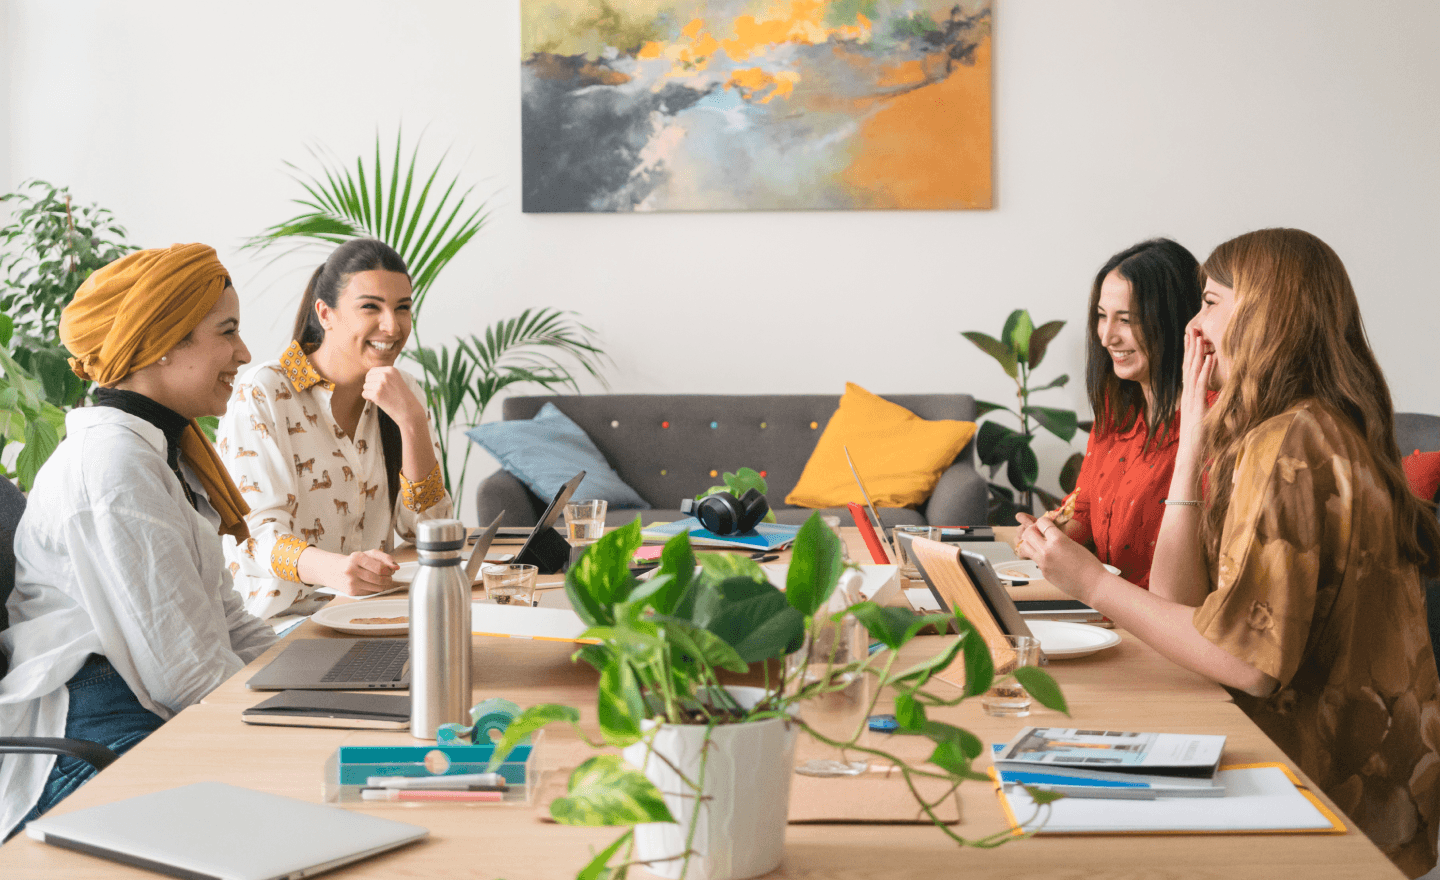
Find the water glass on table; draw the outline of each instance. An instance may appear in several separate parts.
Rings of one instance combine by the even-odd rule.
[[[569,541],[572,546],[584,546],[595,542],[603,535],[608,502],[601,500],[569,501],[565,506],[564,513]]]
[[[994,685],[982,696],[982,703],[988,715],[1000,717],[1024,717],[1029,715],[1032,698],[1014,676],[1015,670],[1025,666],[1035,666],[1039,663],[1040,642],[1035,637],[1022,635],[1005,635],[1002,640],[992,641],[989,645],[995,669]]]
[[[485,566],[482,570],[482,579],[487,599],[495,603],[522,606],[532,606],[537,581],[538,567],[530,564],[493,564]]]
[[[907,542],[902,542],[901,535],[905,535],[911,538],[921,538],[937,541],[941,540],[941,529],[934,527],[915,525],[899,525],[892,530],[893,543],[897,557],[896,561],[900,567],[899,572],[902,577],[912,580],[918,580],[921,576],[918,568],[907,552]]]

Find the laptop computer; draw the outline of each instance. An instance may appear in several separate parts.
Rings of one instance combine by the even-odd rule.
[[[248,680],[246,686],[253,690],[356,690],[379,689],[398,690],[409,689],[409,638],[371,638],[297,639],[287,646],[282,653]]]
[[[29,823],[25,832],[34,840],[188,880],[299,880],[420,840],[429,834],[426,828],[375,816],[215,782],[202,782],[59,815],[48,815]]]
[[[408,638],[363,638],[359,639],[298,639],[248,681],[246,686],[253,690],[403,690],[409,687]],[[472,551],[466,568],[470,581],[474,579],[497,532],[502,512],[479,537]]]

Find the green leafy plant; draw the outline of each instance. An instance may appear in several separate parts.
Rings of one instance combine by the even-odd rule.
[[[16,191],[0,197],[13,213],[11,224],[0,230],[0,309],[14,321],[11,354],[15,362],[39,381],[44,400],[64,410],[74,406],[85,396],[89,385],[75,376],[68,364],[68,354],[59,339],[60,314],[92,272],[137,249],[125,241],[127,234],[109,211],[97,205],[77,206],[69,190],[40,180],[29,180]]]
[[[510,724],[496,750],[493,767],[525,736],[553,722],[569,724],[594,748],[645,745],[650,755],[660,725],[699,725],[706,730],[698,779],[689,779],[661,755],[695,793],[691,829],[698,817],[710,736],[718,726],[782,718],[833,748],[882,760],[893,765],[939,831],[961,845],[993,847],[1012,837],[1008,831],[970,841],[944,825],[935,809],[964,781],[988,778],[972,766],[983,750],[981,740],[966,730],[931,717],[931,713],[987,691],[995,675],[989,649],[971,623],[960,615],[918,615],[907,608],[883,607],[867,600],[833,612],[832,595],[845,568],[838,537],[814,514],[796,536],[784,592],[774,587],[756,563],[732,553],[695,555],[684,532],[664,545],[659,571],[643,582],[631,575],[628,564],[642,540],[639,521],[603,536],[566,574],[566,591],[576,611],[589,626],[583,637],[598,639],[575,654],[600,672],[596,713],[601,737],[592,741],[580,724],[579,709],[554,703],[529,707]],[[601,754],[582,763],[570,778],[567,794],[550,805],[552,817],[564,824],[629,826],[677,820],[650,779],[612,754]],[[790,711],[807,700],[849,688],[858,675],[871,678],[873,695],[852,735],[845,740],[826,737]],[[917,765],[883,747],[860,744],[865,722],[883,695],[893,696],[901,734],[931,740],[929,759]],[[850,615],[884,648],[862,659],[842,664],[824,650],[820,634]],[[600,852],[578,877],[622,876],[635,861],[633,829]],[[898,669],[900,651],[926,627],[955,625],[959,632],[937,655]],[[1023,668],[1014,677],[1043,705],[1065,712],[1066,703],[1053,679],[1038,668]],[[743,708],[721,688],[721,673],[748,673],[764,680],[764,696],[751,708]],[[934,692],[928,685],[959,656],[964,658],[965,685],[958,697]],[[775,662],[796,650],[804,653],[792,672],[777,672]],[[945,793],[927,797],[916,787],[919,780],[940,780]],[[693,856],[694,849],[665,859]]]
[[[768,483],[760,473],[748,467],[742,467],[736,472],[723,472],[722,479],[724,484],[710,487],[695,496],[697,502],[707,497],[724,491],[738,498],[753,489],[764,495],[768,490]],[[773,509],[767,512],[762,521],[772,523],[777,522]]]
[[[452,348],[433,349],[419,346],[405,354],[422,368],[427,401],[439,440],[446,487],[454,498],[463,490],[472,444],[465,443],[459,477],[452,482],[448,461],[452,426],[478,424],[493,398],[514,384],[530,383],[552,391],[566,390],[578,393],[580,389],[570,368],[577,367],[604,383],[599,371],[606,358],[591,329],[569,317],[569,313],[546,308],[524,310],[518,316],[497,322],[483,333],[458,340]]]
[[[961,335],[997,361],[1017,386],[1015,408],[984,401],[976,401],[979,416],[1003,411],[1017,418],[1020,424],[1018,431],[993,421],[981,423],[976,440],[979,461],[991,468],[989,521],[993,524],[1013,525],[1015,512],[1033,513],[1036,495],[1048,507],[1058,506],[1062,499],[1038,487],[1039,463],[1032,444],[1038,428],[1044,428],[1069,444],[1078,429],[1077,414],[1072,410],[1032,405],[1029,398],[1036,392],[1064,387],[1070,378],[1066,373],[1042,385],[1031,386],[1031,372],[1041,364],[1050,344],[1066,322],[1054,320],[1037,327],[1026,309],[1018,309],[1008,316],[999,339],[977,331],[962,331]],[[1076,453],[1063,466],[1061,483],[1065,492],[1072,490],[1082,454]],[[994,477],[1003,464],[1010,487],[994,482]]]
[[[372,160],[358,157],[352,167],[320,149],[309,150],[322,168],[317,176],[286,162],[306,196],[292,200],[304,210],[249,240],[244,247],[262,252],[287,241],[296,243],[275,258],[315,247],[329,249],[357,238],[376,238],[391,246],[404,258],[413,278],[413,347],[405,355],[421,367],[424,391],[441,448],[440,461],[445,483],[453,498],[461,497],[471,447],[466,444],[459,476],[453,476],[448,454],[455,426],[477,424],[496,393],[514,384],[528,382],[547,389],[579,391],[575,368],[603,381],[598,370],[605,359],[592,330],[557,309],[528,309],[450,346],[426,347],[421,341],[421,312],[428,292],[450,261],[475,237],[487,219],[485,202],[472,199],[473,187],[462,189],[459,177],[442,174],[445,155],[432,168],[421,167],[419,141],[403,162],[403,132],[397,131],[392,160],[386,162],[377,133]]]
[[[0,230],[0,361],[0,421],[0,456],[13,462],[13,469],[0,463],[0,471],[28,490],[36,473],[64,436],[63,412],[83,401],[90,386],[73,374],[58,332],[61,313],[90,273],[136,249],[125,241],[127,234],[109,211],[97,205],[77,206],[68,188],[31,179],[0,199],[11,214],[11,222]]]
[[[13,469],[0,460],[0,476],[16,480],[21,490],[28,492],[40,467],[50,457],[64,435],[64,412],[45,399],[41,382],[32,376],[11,357],[8,348],[14,336],[14,323],[8,315],[0,315],[0,455],[11,444],[23,444],[14,456]]]

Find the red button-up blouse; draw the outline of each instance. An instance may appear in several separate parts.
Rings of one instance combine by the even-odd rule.
[[[1142,453],[1147,437],[1143,418],[1138,418],[1129,430],[1101,434],[1099,427],[1091,433],[1074,494],[1074,516],[1065,532],[1079,542],[1092,544],[1100,561],[1119,567],[1122,578],[1147,590],[1151,564],[1176,457],[1178,440],[1178,414],[1161,442],[1152,442]]]

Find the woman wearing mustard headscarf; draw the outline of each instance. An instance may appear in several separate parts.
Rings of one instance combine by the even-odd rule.
[[[219,534],[245,537],[245,503],[194,419],[223,414],[237,370],[251,358],[238,332],[239,299],[213,249],[198,243],[133,253],[97,271],[83,284],[62,314],[60,332],[77,376],[97,382],[95,404],[66,414],[66,437],[37,475],[15,537],[16,585],[8,604],[11,626],[3,635],[11,669],[0,684],[0,736],[47,736],[91,740],[123,753],[182,709],[198,701],[276,641],[272,629],[245,611],[226,568]],[[94,774],[93,768],[75,758],[17,754],[0,756],[0,838],[43,813]]]

